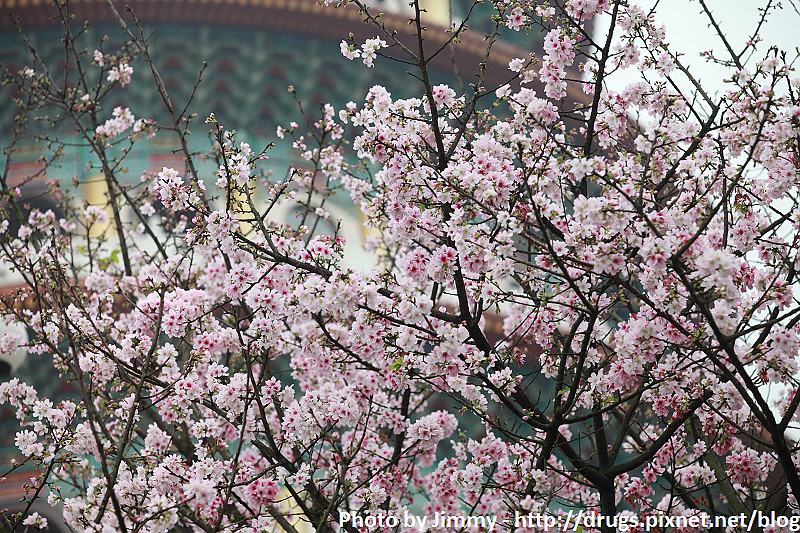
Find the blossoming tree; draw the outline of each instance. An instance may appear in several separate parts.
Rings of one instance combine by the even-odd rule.
[[[544,56],[511,60],[509,82],[487,79],[483,62],[464,92],[430,82],[428,65],[441,48],[430,48],[418,1],[413,1],[416,40],[406,42],[359,0],[352,0],[375,29],[375,39],[342,42],[342,54],[367,65],[396,58],[414,68],[420,96],[400,101],[376,85],[364,101],[338,111],[327,105],[317,122],[279,129],[308,163],[277,182],[258,180],[266,155],[240,142],[211,116],[207,122],[215,133],[217,176],[201,175],[185,140],[189,117],[171,102],[137,25],[118,17],[130,40],[123,53],[84,52],[65,15],[65,41],[75,78],[62,85],[42,62],[11,75],[24,117],[41,105],[59,107],[93,151],[108,186],[112,223],[102,236],[92,231],[107,211],[64,201],[67,218],[25,209],[3,175],[2,258],[26,283],[4,301],[3,321],[24,324],[33,334],[26,349],[53,363],[80,390],[78,399],[56,405],[16,378],[0,385],[0,399],[13,405],[25,426],[15,437],[19,450],[42,471],[29,498],[47,494],[75,531],[242,531],[371,529],[339,516],[379,516],[381,530],[415,529],[405,515],[493,515],[500,530],[539,530],[543,524],[518,518],[543,512],[691,516],[797,512],[799,448],[790,431],[798,421],[798,364],[800,305],[796,297],[800,208],[797,189],[800,79],[793,77],[792,58],[774,48],[751,63],[755,39],[738,52],[710,18],[726,53],[712,58],[731,71],[724,95],[709,95],[666,43],[664,31],[645,10],[619,0],[573,0],[543,4],[506,0],[493,3],[495,31],[485,39],[487,58],[501,29],[545,32]],[[365,214],[376,265],[360,272],[342,267],[343,235],[317,235],[312,221],[326,216],[325,199],[347,192]],[[186,168],[166,168],[135,189],[120,179],[125,155],[140,137],[177,134]],[[128,84],[136,62],[151,71],[172,123],[136,120],[129,109],[105,106],[108,88]],[[298,229],[271,221],[269,211],[285,199],[305,202],[307,217]],[[639,69],[642,79],[619,90],[608,83],[619,69]],[[584,29],[600,12],[610,15],[609,29],[599,40]],[[24,340],[6,332],[0,351],[14,350]],[[466,29],[466,21],[449,29],[452,47]],[[166,211],[157,225],[148,217],[160,201]],[[578,81],[566,73],[578,61],[586,75]],[[617,521],[580,526],[612,532]],[[202,184],[216,178],[219,198]],[[34,303],[32,310],[13,305],[23,297]],[[11,235],[9,217],[23,222]],[[22,119],[13,134],[24,135]]]

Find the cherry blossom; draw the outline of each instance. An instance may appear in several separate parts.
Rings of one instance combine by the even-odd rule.
[[[728,70],[726,91],[711,96],[683,64],[654,15],[626,2],[572,0],[545,4],[495,3],[486,59],[508,65],[506,77],[459,86],[431,81],[430,59],[469,35],[454,24],[445,43],[426,32],[412,42],[354,0],[378,36],[361,41],[353,36],[339,45],[346,57],[373,67],[379,54],[399,56],[420,83],[407,99],[379,86],[340,109],[325,104],[303,124],[291,123],[275,130],[302,164],[275,173],[265,154],[210,116],[214,147],[201,164],[183,137],[193,116],[180,115],[177,126],[136,121],[128,108],[115,108],[110,120],[103,86],[128,83],[136,60],[156,69],[147,46],[134,32],[118,54],[96,50],[90,57],[105,76],[69,96],[23,73],[9,76],[32,101],[58,101],[103,169],[109,187],[107,206],[72,203],[55,182],[50,185],[65,216],[33,210],[0,223],[2,265],[24,282],[3,300],[0,358],[22,349],[55,368],[78,392],[70,401],[46,398],[16,377],[0,384],[0,402],[10,404],[21,424],[13,436],[21,460],[44,473],[33,482],[75,531],[266,531],[301,523],[334,532],[339,510],[399,516],[408,511],[498,516],[497,530],[512,531],[516,514],[581,510],[606,516],[797,513],[798,444],[790,437],[798,422],[798,83],[792,57],[773,50],[713,58]],[[123,175],[144,134],[177,135],[185,165],[144,173],[135,186]],[[358,239],[336,221],[337,203],[349,197],[365,226],[365,247],[375,253],[369,265],[349,263],[347,250]],[[496,60],[491,45],[503,27],[543,35],[543,55],[511,54]],[[615,19],[607,46],[587,34],[587,23],[602,13]],[[2,182],[3,205],[23,212],[20,194]],[[642,76],[624,87],[610,83],[618,69],[632,69]],[[32,514],[22,524],[46,528],[43,517]],[[280,216],[288,206],[299,215],[294,225]]]

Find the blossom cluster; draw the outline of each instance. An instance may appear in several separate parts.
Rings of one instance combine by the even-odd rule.
[[[341,42],[340,47],[342,55],[348,59],[352,60],[359,57],[363,58],[363,63],[368,67],[373,67],[377,55],[377,51],[387,47],[387,43],[382,39],[376,36],[376,38],[368,39],[362,44],[360,50],[344,41]]]
[[[104,123],[98,126],[95,130],[95,134],[102,139],[113,139],[124,133],[127,129],[133,127],[136,121],[129,108],[123,108],[118,106],[113,111],[113,117],[109,119]]]
[[[52,503],[62,505],[68,526],[78,532],[133,531],[161,533],[185,526],[207,531],[264,531],[304,521],[331,532],[339,510],[401,514],[413,504],[433,513],[496,515],[499,529],[511,531],[515,512],[540,513],[562,505],[612,517],[619,512],[682,514],[760,510],[780,499],[783,512],[798,512],[800,452],[786,434],[800,423],[798,372],[800,302],[796,299],[800,214],[797,192],[800,82],[779,54],[732,70],[724,97],[697,102],[668,81],[676,64],[650,14],[624,2],[572,0],[553,6],[498,2],[495,22],[515,29],[544,28],[544,57],[510,60],[514,83],[465,92],[425,76],[416,97],[397,99],[383,86],[372,87],[362,104],[322,107],[320,119],[277,129],[304,162],[280,180],[258,180],[265,159],[211,117],[218,198],[208,198],[189,152],[184,173],[164,167],[136,189],[116,183],[121,205],[69,207],[91,226],[115,215],[116,242],[47,213],[32,213],[20,229],[0,241],[4,261],[27,282],[14,296],[38,302],[32,310],[4,303],[4,321],[21,323],[33,333],[30,342],[12,333],[0,334],[0,356],[24,347],[49,361],[81,391],[76,401],[52,402],[15,378],[0,385],[0,401],[13,407],[22,425],[14,440],[20,454],[44,467]],[[319,230],[345,192],[362,213],[375,263],[354,268],[342,257],[348,235]],[[587,21],[609,10],[616,15],[617,45],[597,52],[583,32]],[[371,66],[386,42],[379,37],[341,47],[345,56]],[[93,132],[105,141],[136,125],[127,107]],[[621,89],[604,82],[620,67],[649,74]],[[297,207],[302,220],[292,226],[272,214],[285,203]],[[598,54],[589,79],[572,78],[568,70]],[[117,62],[106,81],[126,82],[127,63]],[[566,94],[588,94],[587,105],[566,101]],[[106,156],[104,143],[90,142],[98,157]],[[112,58],[95,52],[95,63],[102,68]],[[47,526],[33,514],[25,524]],[[163,216],[147,219],[161,203]],[[767,384],[783,388],[767,396]],[[492,107],[479,102],[496,94]]]

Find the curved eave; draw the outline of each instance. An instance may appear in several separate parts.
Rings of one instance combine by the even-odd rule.
[[[144,23],[166,23],[227,26],[265,29],[339,42],[351,33],[359,40],[375,37],[377,32],[373,25],[364,23],[364,17],[353,3],[345,7],[321,6],[314,0],[131,0],[117,3],[117,8],[126,18],[130,18],[127,7]],[[484,61],[487,44],[483,36],[469,30],[462,35],[452,54],[448,49],[439,54],[431,63],[437,69],[451,71],[455,65],[466,85],[476,82],[479,65]],[[5,16],[0,17],[0,32],[16,30],[13,20],[18,20],[23,28],[35,29],[60,25],[58,13],[52,0],[0,0],[0,10]],[[496,82],[486,84],[488,88],[510,78],[507,66],[510,59],[526,56],[529,52],[502,42],[496,42],[493,46],[485,78]],[[116,21],[105,0],[70,0],[69,7],[77,22],[88,20],[94,23],[112,23]],[[394,29],[399,40],[412,50],[416,48],[415,28],[404,16],[387,14],[381,19],[387,27]],[[450,35],[444,28],[431,24],[425,33],[426,49],[430,53],[445,44]],[[395,53],[396,48],[389,48],[389,54]]]

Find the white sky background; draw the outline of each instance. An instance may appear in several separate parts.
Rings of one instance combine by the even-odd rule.
[[[724,91],[723,79],[730,76],[731,72],[708,62],[699,55],[701,51],[710,50],[726,54],[723,44],[717,36],[698,0],[629,0],[648,11],[656,6],[655,22],[665,25],[667,40],[673,51],[686,54],[680,59],[703,84],[705,90],[712,96],[717,92]],[[751,59],[752,64],[763,58],[772,44],[789,52],[787,59],[789,63],[796,55],[795,48],[800,46],[800,15],[794,8],[800,9],[800,0],[773,0],[773,5],[783,4],[782,8],[772,10],[767,24],[763,26],[758,51]],[[768,0],[706,0],[706,4],[711,10],[734,50],[738,53],[743,49],[745,41],[754,33],[759,17],[758,8],[766,5]],[[610,81],[614,89],[618,90],[637,79],[640,73],[632,69],[622,72],[616,72]],[[596,37],[604,35],[610,18],[606,17],[597,24]],[[795,64],[796,68],[800,69],[800,64]]]
[[[655,19],[657,24],[665,25],[667,41],[672,51],[682,53],[681,61],[701,84],[713,100],[717,101],[727,88],[723,80],[730,77],[733,71],[728,68],[713,64],[700,56],[701,51],[711,50],[725,58],[730,57],[698,0],[629,0],[648,11],[656,6]],[[774,0],[773,6],[781,4],[782,8],[773,7],[768,18],[759,33],[761,38],[756,51],[748,58],[744,56],[748,70],[754,71],[756,62],[763,59],[772,45],[787,52],[786,60],[789,65],[795,60],[793,77],[800,77],[800,61],[797,50],[800,45],[800,0]],[[767,0],[705,0],[734,51],[738,54],[743,50],[746,41],[754,35],[759,18],[759,8],[767,5]],[[627,85],[641,78],[641,73],[634,69],[615,72],[608,80],[609,87],[614,90],[621,90]],[[605,36],[610,19],[606,16],[598,22],[595,36],[598,40]],[[762,388],[762,392],[772,399],[784,386],[767,385]],[[800,429],[791,427],[786,434],[792,438],[800,440]],[[682,89],[690,89],[688,82],[679,83]],[[651,70],[647,76],[653,80],[655,76]]]

